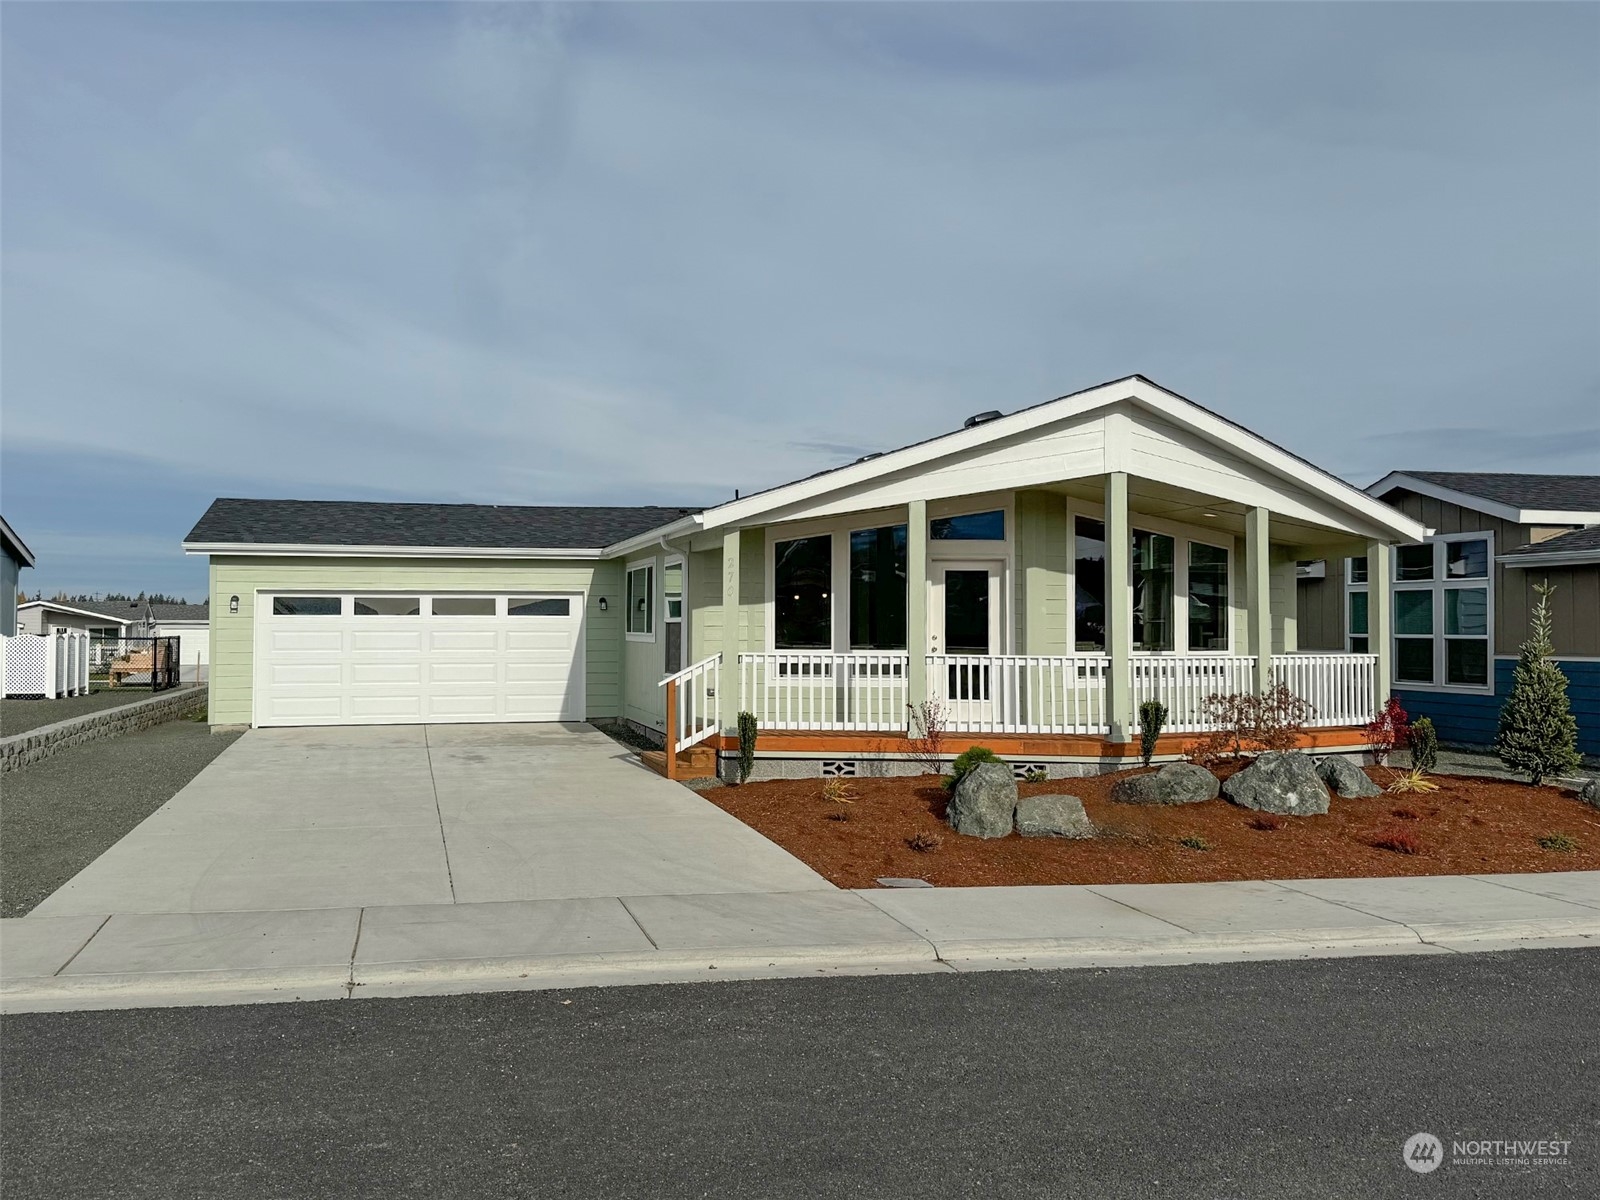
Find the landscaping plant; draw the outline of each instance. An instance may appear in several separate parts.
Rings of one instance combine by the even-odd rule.
[[[1406,855],[1415,855],[1421,852],[1421,841],[1410,831],[1399,827],[1379,834],[1371,843],[1372,847]]]
[[[946,777],[944,782],[947,790],[952,790],[966,774],[981,763],[1004,763],[992,750],[982,746],[973,746],[959,754],[952,763],[950,775]]]
[[[942,704],[935,700],[928,700],[915,705],[907,704],[909,719],[908,725],[907,752],[912,761],[921,766],[926,774],[938,774],[942,772],[945,719]]]
[[[1436,730],[1430,718],[1422,716],[1410,726],[1409,743],[1413,768],[1430,773],[1435,772],[1437,765],[1438,743]]]
[[[927,831],[919,831],[906,840],[909,848],[920,853],[930,853],[942,848],[943,840],[939,834]]]
[[[1582,762],[1577,747],[1577,723],[1570,710],[1566,677],[1554,661],[1549,598],[1554,589],[1547,580],[1534,588],[1539,598],[1531,615],[1531,634],[1521,645],[1511,690],[1500,712],[1496,749],[1502,762],[1511,770],[1528,775],[1531,784],[1539,785],[1545,777],[1575,774]]]
[[[1388,792],[1398,794],[1421,793],[1430,793],[1439,791],[1440,785],[1427,777],[1425,772],[1419,769],[1399,773],[1386,788]]]
[[[1154,699],[1143,702],[1140,706],[1138,712],[1140,727],[1140,745],[1143,764],[1146,768],[1151,767],[1158,740],[1168,717],[1168,709],[1160,702]]]
[[[1378,765],[1384,765],[1391,753],[1408,743],[1409,733],[1408,715],[1397,698],[1391,696],[1381,711],[1363,728],[1374,760]]]
[[[1191,745],[1186,752],[1187,759],[1197,765],[1209,767],[1227,759],[1239,759],[1248,754],[1296,749],[1306,722],[1314,713],[1314,707],[1282,683],[1263,695],[1241,693],[1207,696],[1202,705],[1203,717],[1215,730]]]
[[[1260,813],[1251,817],[1248,823],[1250,828],[1263,831],[1275,831],[1281,829],[1285,822],[1285,818],[1276,814]]]
[[[853,784],[848,778],[840,777],[830,777],[823,783],[822,794],[824,799],[833,803],[852,804],[860,796]]]
[[[1187,835],[1177,840],[1181,846],[1198,851],[1207,851],[1212,848],[1210,843],[1200,836],[1194,835]]]
[[[754,765],[758,732],[757,720],[751,712],[740,712],[737,719],[739,746],[739,782],[743,783],[748,780]]]
[[[1562,833],[1554,833],[1543,836],[1538,839],[1539,846],[1546,851],[1561,852],[1571,852],[1578,849],[1578,842],[1569,835]]]

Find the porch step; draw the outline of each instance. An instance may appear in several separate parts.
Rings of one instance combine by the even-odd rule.
[[[680,780],[710,778],[716,775],[717,758],[715,750],[709,745],[703,743],[678,753],[674,776]],[[660,775],[667,776],[667,756],[664,750],[639,751],[638,757],[642,763]]]

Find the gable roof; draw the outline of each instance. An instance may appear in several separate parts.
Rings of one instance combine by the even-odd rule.
[[[15,532],[3,516],[0,516],[0,548],[15,561],[26,567],[34,567],[36,559],[33,553]]]
[[[54,612],[61,612],[125,625],[134,623],[142,619],[143,605],[134,603],[134,611],[123,611],[120,607],[122,602],[113,602],[116,608],[99,605],[71,604],[40,600],[34,600],[18,605],[18,613],[25,609],[38,608]]]
[[[695,510],[686,508],[636,507],[525,506],[219,498],[215,500],[183,541],[188,553],[325,553],[383,549],[410,554],[437,553],[457,556],[478,551],[494,551],[496,555],[598,557],[605,546],[675,521]]]
[[[209,621],[209,603],[201,604],[149,604],[150,615],[157,622],[188,621]]]
[[[1600,524],[1600,475],[1534,474],[1475,472],[1412,471],[1393,471],[1366,490],[1379,498],[1399,488],[1521,524]]]
[[[742,524],[782,508],[967,451],[1038,428],[1126,401],[1167,421],[1200,435],[1203,439],[1361,517],[1370,524],[1407,541],[1422,540],[1426,527],[1296,454],[1266,440],[1245,427],[1153,382],[1136,373],[945,433],[728,502],[692,515],[670,530],[652,532],[676,534]],[[613,553],[631,549],[643,539],[610,547]],[[1107,471],[1121,469],[1108,461]]]
[[[1498,562],[1514,567],[1580,565],[1588,563],[1600,563],[1600,523],[1524,546],[1497,557]]]

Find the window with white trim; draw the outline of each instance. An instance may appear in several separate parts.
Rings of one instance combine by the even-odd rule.
[[[627,572],[626,591],[627,612],[626,617],[626,634],[628,638],[638,640],[654,640],[654,614],[653,601],[654,563],[647,562],[629,568]]]
[[[1397,686],[1484,689],[1491,688],[1492,584],[1493,534],[1484,531],[1436,536],[1426,542],[1396,547],[1394,578],[1390,583],[1393,599],[1393,676]],[[1369,650],[1368,628],[1369,582],[1366,558],[1347,559],[1346,636],[1349,651],[1361,654]]]

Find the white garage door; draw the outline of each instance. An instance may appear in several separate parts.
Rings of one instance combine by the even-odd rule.
[[[327,725],[582,720],[585,714],[582,595],[578,594],[279,594],[258,594],[255,623],[255,712],[257,725]]]

